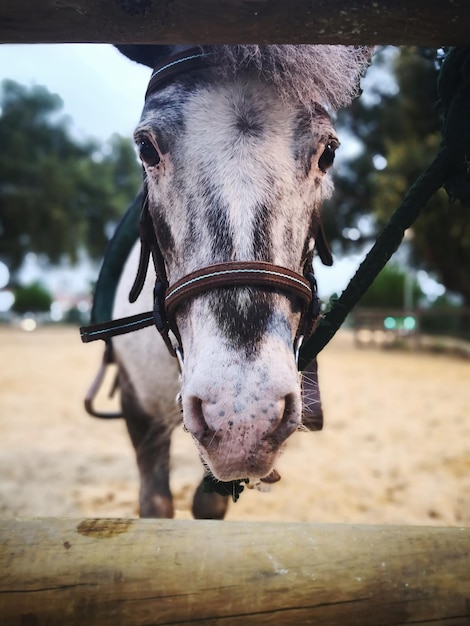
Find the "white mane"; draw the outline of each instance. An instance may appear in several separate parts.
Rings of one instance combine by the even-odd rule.
[[[308,111],[313,111],[315,103],[319,103],[331,111],[347,106],[360,94],[359,80],[369,64],[373,48],[333,45],[242,45],[228,46],[224,45],[210,48],[219,58],[220,66],[225,74],[253,68],[276,86],[283,98],[300,103]]]

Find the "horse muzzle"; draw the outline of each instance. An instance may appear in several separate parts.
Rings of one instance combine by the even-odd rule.
[[[188,368],[183,378],[182,401],[184,425],[195,441],[203,460],[217,479],[225,481],[244,478],[261,479],[271,472],[279,452],[287,438],[300,427],[302,410],[299,376],[292,356],[288,359],[273,360],[270,349],[256,363],[229,364],[219,368],[213,360],[199,358],[195,368]]]

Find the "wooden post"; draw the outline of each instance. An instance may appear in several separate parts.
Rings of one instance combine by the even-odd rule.
[[[192,0],[63,0],[3,0],[0,3],[0,42],[9,43],[85,42],[186,44],[209,43],[296,43],[425,45],[430,46],[453,45],[469,45],[470,4],[467,0]]]
[[[304,624],[353,626],[415,624],[466,626],[470,623],[470,528],[405,527],[192,521],[99,519],[51,519],[4,519],[0,521],[0,623],[5,626],[128,626],[201,623],[205,625],[242,626],[270,624],[299,626]]]

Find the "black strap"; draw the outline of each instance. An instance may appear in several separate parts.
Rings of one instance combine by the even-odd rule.
[[[299,369],[304,370],[332,338],[340,327],[350,312],[367,290],[401,243],[405,232],[415,221],[431,196],[444,184],[453,168],[452,164],[445,149],[441,149],[438,155],[427,169],[410,189],[371,249],[346,288],[341,295],[333,304],[331,308],[322,318],[316,330],[308,341],[303,344],[300,352]]]
[[[142,290],[147,273],[150,257],[152,255],[156,273],[160,280],[166,288],[168,284],[166,274],[165,264],[156,238],[155,231],[149,210],[147,184],[144,178],[141,214],[139,224],[139,233],[141,246],[139,262],[136,276],[132,287],[129,294],[129,301],[132,303],[136,301]]]
[[[80,327],[80,334],[82,342],[86,343],[98,340],[107,340],[114,336],[129,333],[155,324],[154,314],[152,310],[143,313],[130,316],[119,319],[97,324]]]
[[[167,82],[184,71],[184,73],[199,69],[210,64],[211,56],[210,52],[205,52],[199,47],[193,47],[171,56],[157,65],[153,71],[145,96],[145,101],[156,91],[160,89]]]
[[[323,224],[321,217],[320,216],[317,234],[315,240],[315,247],[322,263],[326,266],[333,266],[333,258],[326,236],[324,229]]]
[[[154,310],[111,321],[82,327],[80,331],[82,342],[86,343],[97,340],[107,340],[113,336],[130,332],[155,324],[170,351],[174,356],[175,352],[168,335],[170,328],[179,340],[177,328],[168,319],[168,311],[172,320],[174,310],[182,299],[189,299],[202,292],[219,287],[260,285],[293,293],[303,300],[306,306],[306,317],[317,319],[319,314],[319,301],[316,289],[316,282],[313,274],[308,274],[306,279],[288,269],[265,263],[237,262],[239,263],[223,263],[210,266],[185,277],[168,292],[164,282],[158,276],[154,290]],[[302,334],[304,331],[304,324],[302,323]]]
[[[101,365],[86,395],[84,402],[85,409],[91,416],[104,419],[114,419],[124,417],[122,411],[100,411],[94,408],[94,401],[99,391],[105,377],[108,365],[115,363],[113,349],[111,342],[106,342],[106,345]],[[110,399],[115,393],[118,383],[118,378],[116,374],[114,383],[110,391],[109,395]]]

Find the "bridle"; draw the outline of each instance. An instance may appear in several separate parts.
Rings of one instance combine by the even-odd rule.
[[[151,256],[157,277],[154,289],[154,307],[151,311],[99,324],[80,328],[82,342],[87,342],[99,339],[108,340],[113,336],[126,333],[152,325],[156,326],[171,354],[178,357],[182,367],[183,349],[175,314],[181,304],[213,289],[256,286],[271,291],[287,293],[299,299],[302,304],[302,312],[293,347],[297,363],[299,350],[304,338],[308,338],[316,326],[320,313],[320,306],[312,264],[313,251],[310,252],[304,266],[304,274],[271,263],[256,261],[231,261],[210,265],[186,275],[171,286],[168,282],[164,258],[159,246],[149,208],[147,187],[144,175],[144,189],[139,229],[141,248],[137,274],[129,295],[130,302],[135,302],[142,290]],[[146,101],[166,84],[181,74],[211,66],[215,63],[211,53],[198,48],[190,48],[171,56],[156,66],[152,74],[145,97]],[[331,255],[320,223],[316,239],[317,249],[321,259],[327,265],[332,264]],[[170,337],[170,330],[176,340],[176,346]]]

